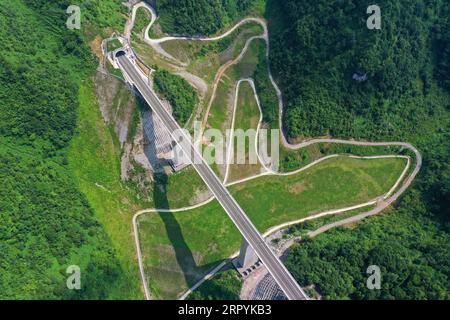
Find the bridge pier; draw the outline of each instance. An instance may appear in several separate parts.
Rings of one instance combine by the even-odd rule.
[[[272,275],[274,279],[289,299],[294,300],[301,300],[308,299],[308,297],[279,259],[271,250],[267,243],[264,242],[259,232],[233,197],[205,160],[198,152],[186,134],[183,133],[182,137],[189,141],[189,144],[183,147],[183,151],[189,154],[198,155],[200,163],[193,162],[193,165],[207,186],[213,193],[230,218],[244,237],[249,240],[252,247],[250,252],[250,246],[246,242],[242,245],[241,254],[243,266],[251,261],[253,250],[264,260],[264,264],[267,269]],[[181,128],[174,118],[164,107],[156,95],[142,77],[138,67],[125,54],[117,57],[119,66],[123,72],[128,75],[139,91],[155,113],[160,117],[174,138],[176,132],[182,132]],[[255,266],[250,266],[251,269],[255,269],[260,262],[258,261]]]
[[[245,239],[243,239],[241,244],[240,253],[238,258],[238,262],[239,268],[245,269],[253,265],[258,261],[258,257],[255,253],[253,249],[248,243]]]

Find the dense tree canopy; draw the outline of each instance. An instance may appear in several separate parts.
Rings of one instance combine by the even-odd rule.
[[[280,1],[272,0],[280,21],[271,20],[271,64],[283,92],[286,105],[284,121],[287,132],[290,137],[326,135],[382,139],[407,136],[422,119],[442,107],[440,88],[436,87],[434,79],[448,67],[443,54],[440,68],[435,67],[433,57],[433,30],[441,29],[441,42],[448,34],[442,20],[446,15],[447,1],[426,1],[420,0],[408,1],[383,0],[377,2],[381,9],[382,25],[381,30],[369,30],[366,25],[366,10],[372,2],[368,0],[361,1],[321,0],[317,1],[293,0]]]
[[[177,33],[194,35],[199,34],[211,34],[219,30],[223,25],[239,16],[244,14],[254,0],[157,0],[156,2],[158,11],[161,16],[160,22],[165,32],[172,33]]]
[[[0,2],[0,36],[2,43],[0,50],[0,180],[2,184],[0,192],[0,299],[55,299],[68,298],[91,299],[107,298],[122,272],[105,232],[98,222],[86,199],[80,192],[73,176],[68,167],[66,150],[75,130],[78,101],[78,82],[87,77],[94,71],[95,62],[80,32],[71,32],[65,26],[67,1],[18,1]],[[69,290],[66,286],[66,268],[70,265],[77,265],[81,268],[82,290]]]
[[[382,30],[366,29],[366,8],[372,1],[340,0],[270,0],[272,11],[268,12],[271,36],[271,66],[282,89],[287,109],[284,121],[289,137],[331,134],[336,136],[377,139],[404,139],[416,144],[424,154],[424,165],[419,179],[389,214],[372,219],[352,230],[338,229],[296,247],[288,259],[288,266],[303,285],[314,283],[325,298],[449,298],[449,214],[450,186],[449,103],[450,39],[449,4],[447,0],[377,1],[382,9]],[[0,2],[0,146],[0,273],[0,298],[106,298],[122,272],[108,239],[68,168],[66,151],[76,127],[78,83],[91,75],[95,63],[82,32],[72,32],[65,28],[67,0],[50,1],[17,0]],[[172,33],[211,34],[246,12],[254,0],[158,0],[163,30]],[[155,85],[173,103],[175,116],[182,125],[188,119],[198,101],[194,90],[180,78],[159,69],[155,75]],[[82,2],[83,23],[95,24],[94,28],[112,27],[119,29],[125,7],[115,0],[92,0]],[[268,106],[273,97],[267,78],[262,76],[266,68],[262,63],[256,73],[266,122],[276,121],[277,108]],[[65,285],[67,265],[80,264],[85,285],[81,291],[68,291]],[[382,270],[382,291],[368,291],[365,286],[365,270],[369,264],[378,264]],[[239,286],[236,279],[223,279],[225,286],[222,291],[225,297],[235,298],[234,292]],[[197,297],[210,298],[214,291],[208,289]]]
[[[450,249],[450,241],[448,233],[440,230],[438,226],[426,217],[426,208],[411,196],[420,196],[417,192],[404,200],[401,205],[387,216],[376,217],[351,230],[341,229],[333,230],[309,241],[304,241],[290,252],[287,262],[287,266],[297,280],[303,285],[315,284],[317,292],[325,299],[449,299]],[[380,266],[381,276],[381,290],[370,290],[366,285],[368,277],[367,268],[372,265]]]

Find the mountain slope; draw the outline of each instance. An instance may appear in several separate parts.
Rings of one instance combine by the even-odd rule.
[[[333,1],[321,0],[313,2],[301,0],[270,1],[274,10],[268,12],[271,35],[271,66],[281,87],[286,105],[284,121],[287,135],[292,138],[328,135],[380,140],[387,139],[406,139],[422,124],[423,120],[443,111],[448,103],[448,96],[442,92],[446,87],[436,80],[439,69],[434,61],[439,50],[435,50],[435,34],[444,17],[448,16],[448,2],[435,0],[430,3],[420,0],[409,2],[388,0],[378,1],[381,10],[382,30],[369,30],[366,25],[366,10],[372,1]],[[277,21],[279,15],[283,21]]]
[[[0,1],[0,36],[2,40],[0,55],[0,176],[2,183],[0,194],[0,299],[60,299],[65,298],[88,299],[107,299],[113,289],[119,285],[122,271],[104,229],[98,222],[88,202],[78,189],[77,183],[67,165],[67,148],[75,130],[78,101],[78,83],[92,73],[95,62],[80,33],[71,32],[64,27],[66,18],[64,2],[54,3],[20,0],[11,2]],[[66,286],[66,268],[71,265],[78,265],[81,269],[81,290],[68,290]]]

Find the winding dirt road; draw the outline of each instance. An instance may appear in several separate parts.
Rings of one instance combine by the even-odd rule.
[[[126,26],[124,35],[129,37],[134,21],[137,9],[144,6],[151,14],[151,20],[145,31],[144,39],[146,43],[153,47],[156,51],[170,59],[177,60],[162,49],[161,43],[173,40],[185,40],[214,41],[226,37],[245,23],[256,22],[263,27],[264,33],[260,36],[255,36],[248,39],[242,52],[236,59],[221,67],[216,75],[213,88],[213,93],[203,122],[205,126],[210,107],[214,98],[218,82],[228,67],[240,61],[246,52],[251,42],[256,39],[264,39],[266,43],[266,56],[268,68],[268,75],[277,94],[279,107],[279,124],[282,144],[286,149],[297,150],[314,144],[327,143],[332,143],[363,146],[398,146],[411,151],[415,155],[414,168],[405,180],[412,159],[405,156],[387,155],[365,158],[399,157],[404,157],[408,159],[408,164],[401,176],[393,187],[383,196],[363,204],[346,208],[328,211],[306,218],[311,219],[347,211],[369,205],[378,204],[374,209],[324,226],[308,234],[313,237],[332,228],[359,221],[379,213],[398,199],[412,183],[422,167],[422,155],[414,146],[406,142],[373,142],[326,138],[320,139],[313,139],[296,144],[291,144],[286,137],[282,122],[284,109],[282,94],[271,72],[269,61],[269,38],[266,20],[259,18],[245,18],[223,34],[215,37],[175,37],[171,36],[155,39],[149,38],[149,31],[157,19],[154,9],[146,3],[140,2],[133,7],[131,23]],[[150,300],[150,296],[143,266],[139,240],[137,219],[140,215],[151,212],[167,212],[162,209],[146,209],[138,211],[133,218],[133,225],[140,272],[146,298]],[[183,299],[203,282],[222,268],[222,263],[185,293],[180,299]],[[300,223],[306,219],[301,219],[283,224],[272,228],[263,235],[266,236],[290,225]],[[244,81],[249,81],[254,91],[255,98],[261,113],[261,108],[256,90],[252,79],[242,79],[237,83],[237,87]],[[215,199],[212,197],[206,201],[193,206],[169,211],[174,212],[190,210],[206,204]],[[294,174],[306,169],[328,158],[340,155],[330,155],[317,160],[307,166],[288,174]],[[269,170],[268,172],[227,184],[227,186],[247,181],[268,174],[275,174]]]

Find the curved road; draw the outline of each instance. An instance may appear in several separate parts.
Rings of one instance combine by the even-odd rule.
[[[277,283],[289,299],[294,300],[308,300],[307,296],[283,264],[268,246],[256,228],[236,201],[203,158],[192,143],[190,139],[180,127],[171,114],[166,110],[136,69],[137,68],[124,53],[116,57],[122,70],[133,83],[149,105],[160,118],[173,136],[180,144],[185,154],[190,155],[193,160],[193,166],[212,192],[229,216],[243,236],[264,264]],[[179,137],[173,135],[178,132],[182,135]]]
[[[266,42],[266,57],[268,64],[268,75],[277,94],[279,106],[279,124],[283,146],[288,149],[295,150],[319,143],[333,143],[366,146],[399,146],[412,151],[415,155],[416,160],[414,169],[398,190],[390,197],[385,197],[381,203],[371,211],[338,221],[322,227],[315,231],[310,233],[310,236],[314,236],[325,231],[338,226],[358,221],[378,213],[397,200],[411,184],[420,170],[422,165],[422,157],[419,151],[411,144],[404,142],[370,142],[327,138],[319,139],[313,139],[296,144],[291,144],[286,137],[283,127],[283,115],[284,109],[281,91],[276,83],[270,70],[269,57],[269,45],[267,25],[263,19],[257,18],[247,18],[241,21],[225,33],[219,36],[210,38],[194,37],[166,37],[158,39],[152,39],[148,36],[149,30],[156,20],[156,14],[151,6],[141,2],[133,8],[133,22],[137,8],[144,7],[151,12],[152,18],[145,32],[145,41],[152,46],[158,46],[165,41],[176,40],[188,40],[211,41],[218,40],[227,36],[243,24],[253,21],[259,23],[264,28],[264,34],[253,38],[263,38]],[[209,181],[216,192],[212,191],[216,197],[223,206],[229,206],[229,210],[241,213],[236,216],[229,215],[239,229],[249,227],[251,229],[257,230],[236,202],[231,196],[223,185],[208,166],[205,167],[196,168],[199,173],[205,181]],[[294,291],[300,293],[299,299],[306,298],[306,296],[298,285],[291,288],[288,284],[291,280],[295,281],[282,264],[275,263],[269,266],[275,271],[285,275],[286,283],[282,281],[280,285],[280,279],[275,278],[280,287],[287,285],[288,290],[293,291],[286,295],[290,298],[295,296]],[[253,247],[252,243],[263,252],[269,257],[273,258],[274,254],[265,244],[260,234],[256,230],[256,234],[251,235],[252,239],[250,243]],[[248,39],[245,47],[240,56],[242,56],[249,44],[253,39]],[[145,279],[143,278],[147,298],[149,297]],[[123,58],[120,60],[122,67],[127,64]],[[395,187],[402,182],[400,178]],[[215,177],[210,176],[211,172]],[[264,259],[261,259],[267,265]]]

